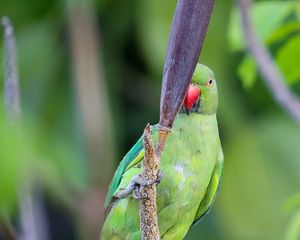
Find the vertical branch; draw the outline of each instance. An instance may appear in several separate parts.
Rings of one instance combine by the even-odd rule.
[[[47,220],[45,216],[44,207],[41,190],[37,184],[31,184],[26,178],[22,184],[19,194],[20,215],[20,219],[22,228],[22,232],[18,240],[47,240],[49,239],[48,235]]]
[[[4,83],[4,100],[6,113],[9,120],[13,121],[19,118],[20,113],[19,96],[18,77],[16,63],[16,53],[15,40],[12,27],[10,21],[7,17],[3,17],[1,21],[2,26],[4,30],[4,78],[5,82]],[[1,216],[0,224],[0,228],[2,236],[6,239],[13,240],[17,238],[17,234],[15,230],[9,220],[8,216]]]
[[[105,199],[106,187],[112,174],[112,163],[114,162],[113,141],[110,112],[108,105],[107,92],[104,75],[102,70],[100,37],[93,7],[94,1],[84,1],[68,0],[69,29],[71,48],[73,77],[83,126],[83,133],[86,143],[88,160],[87,158],[87,164],[90,175],[90,182],[87,190],[77,198],[76,209],[79,211],[85,231],[89,239],[97,239],[104,220],[102,210]]]
[[[277,66],[274,63],[270,54],[262,42],[255,33],[253,28],[251,24],[250,13],[251,0],[238,0],[238,2],[241,14],[241,20],[243,25],[244,35],[250,51],[256,62],[258,68],[271,94],[277,102],[281,105],[284,110],[288,112],[293,119],[300,123],[300,101],[298,97],[284,84],[285,80]]]
[[[174,16],[170,34],[164,68],[160,106],[160,118],[158,130],[158,143],[155,150],[151,138],[152,136],[149,124],[146,126],[144,134],[144,143],[145,153],[142,177],[142,182],[153,182],[152,180],[157,179],[157,175],[159,167],[160,158],[168,135],[171,130],[175,117],[181,106],[200,54],[205,37],[215,0],[178,0]],[[142,199],[140,202],[140,224],[142,239],[148,239],[155,240],[160,239],[157,219],[156,190],[156,184],[152,184],[141,189]]]
[[[20,97],[19,90],[19,80],[17,62],[17,53],[15,36],[13,27],[8,17],[2,17],[2,25],[4,29],[4,81],[5,79],[4,88],[4,95],[5,109],[7,114],[7,118],[13,123],[17,123],[20,119],[21,115]],[[19,190],[19,202],[22,233],[19,239],[26,240],[47,240],[47,231],[45,215],[42,202],[40,197],[40,193],[37,188],[32,187],[30,181],[26,180],[21,182],[21,186]],[[7,235],[7,239],[16,239],[16,234],[12,229],[11,225],[7,225],[5,228]]]
[[[158,240],[160,237],[158,226],[158,222],[156,200],[156,184],[155,182],[158,176],[159,160],[156,154],[155,149],[152,142],[152,132],[151,127],[148,123],[144,131],[144,136],[143,138],[144,142],[145,154],[143,162],[143,167],[142,178],[144,182],[154,182],[153,184],[141,187],[140,191],[142,199],[140,201],[140,225],[141,235],[142,239]]]
[[[160,119],[159,123],[162,128],[171,128],[176,115],[181,106],[200,54],[207,30],[215,0],[178,0],[174,16],[170,34],[164,68],[163,77],[160,106]]]
[[[21,114],[20,102],[19,93],[19,81],[17,67],[17,59],[16,44],[14,35],[14,31],[10,21],[8,17],[2,17],[2,25],[4,29],[4,72],[5,76],[4,77],[5,81],[4,86],[4,96],[5,108],[7,113],[7,117],[11,120],[14,121],[18,120]]]

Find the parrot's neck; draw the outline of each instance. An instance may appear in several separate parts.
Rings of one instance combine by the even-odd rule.
[[[188,114],[184,111],[180,111],[182,112],[178,113],[175,119],[174,123],[174,127],[178,126],[179,124],[182,128],[183,126],[186,128],[192,128],[207,122],[212,122],[212,123],[216,122],[216,113],[210,113],[210,114],[198,112],[191,112]]]
[[[170,144],[169,148],[165,149],[172,149],[173,152],[176,148],[181,148],[183,152],[185,148],[192,152],[198,152],[200,146],[204,145],[209,144],[211,138],[218,135],[218,130],[217,123],[216,114],[204,114],[193,112],[188,115],[184,113],[178,114],[175,119],[173,127],[169,137],[166,144]],[[190,163],[190,158],[175,158],[173,164],[180,164],[183,162]]]

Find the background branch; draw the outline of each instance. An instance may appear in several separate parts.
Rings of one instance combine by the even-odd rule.
[[[19,91],[19,82],[17,66],[17,60],[16,43],[14,34],[14,30],[8,17],[3,17],[1,22],[4,29],[4,80],[5,78],[4,87],[4,96],[5,108],[7,115],[10,120],[14,121],[18,120],[21,114],[20,102]]]
[[[282,107],[286,111],[290,114],[290,116],[294,119],[300,124],[300,101],[298,97],[285,85],[285,81],[280,71],[276,65],[273,61],[271,55],[256,34],[251,23],[250,12],[251,0],[238,0],[238,4],[240,9],[241,15],[241,20],[243,25],[244,35],[250,51],[257,64],[257,66],[265,82],[267,87],[274,98]]]
[[[44,207],[41,198],[41,193],[36,185],[32,186],[30,180],[26,179],[18,179],[21,183],[19,194],[19,198],[20,216],[22,232],[18,238],[24,240],[44,240],[48,239],[46,219],[45,216]],[[19,87],[19,80],[17,62],[17,50],[13,27],[8,17],[2,17],[2,25],[4,29],[4,74],[5,72],[4,81],[4,98],[6,114],[11,123],[15,124],[20,120],[21,114]],[[2,222],[4,224],[3,228],[5,231],[1,232],[5,235],[5,239],[17,239],[17,233],[9,223],[8,219]]]
[[[83,134],[85,139],[87,156],[87,165],[90,176],[88,188],[83,192],[77,195],[76,192],[76,202],[74,210],[77,210],[78,218],[84,226],[84,232],[87,239],[97,239],[104,219],[103,209],[106,192],[106,187],[112,174],[112,165],[114,158],[113,134],[111,124],[112,120],[108,100],[106,82],[102,67],[101,55],[103,54],[100,36],[99,26],[96,21],[94,1],[83,1],[69,0],[67,5],[69,21],[68,20],[70,48],[72,57],[72,71],[77,100],[78,101],[83,129]]]

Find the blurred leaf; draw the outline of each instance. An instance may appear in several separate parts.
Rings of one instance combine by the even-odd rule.
[[[300,236],[300,210],[299,210],[294,213],[292,218],[289,223],[286,235],[284,239],[285,240],[299,240]]]
[[[294,1],[264,1],[253,4],[251,11],[251,15],[253,23],[255,30],[260,38],[265,41],[279,28],[285,18],[293,11],[295,6],[297,3]],[[228,35],[230,47],[232,51],[237,51],[245,49],[245,41],[243,37],[243,32],[240,19],[240,13],[237,7],[234,7],[231,13]]]
[[[285,203],[284,208],[285,212],[290,213],[296,209],[296,208],[300,207],[300,193],[298,193],[289,198],[287,202]]]
[[[300,185],[299,178],[299,172],[300,164],[299,160],[300,152],[299,146],[297,142],[300,136],[300,129],[297,124],[286,118],[278,117],[278,115],[273,115],[269,116],[264,116],[260,121],[256,121],[252,123],[247,122],[245,127],[231,137],[231,141],[225,147],[225,167],[224,176],[218,201],[218,211],[222,217],[219,220],[223,227],[225,239],[266,239],[281,240],[286,228],[283,223],[286,217],[281,210],[284,203],[290,195],[299,190]]]
[[[136,17],[138,18],[136,20],[139,42],[142,50],[146,58],[146,60],[150,68],[157,74],[161,75],[163,67],[164,61],[167,45],[172,19],[173,13],[176,5],[176,1],[146,0],[140,1]]]
[[[1,145],[0,152],[0,211],[11,213],[16,209],[17,194],[23,181],[27,181],[30,183],[37,181],[52,192],[58,194],[63,198],[70,197],[70,192],[82,190],[84,186],[84,169],[79,163],[77,156],[63,139],[54,139],[47,137],[44,133],[43,129],[36,124],[32,124],[27,117],[23,115],[22,123],[16,124],[9,124],[3,115],[3,111],[0,111],[0,131],[1,135],[0,144]]]
[[[299,66],[300,52],[300,35],[297,35],[289,40],[283,47],[281,47],[277,54],[277,62],[282,72],[286,79],[289,84],[292,84],[300,80],[300,70]]]
[[[238,67],[238,74],[241,80],[242,80],[243,86],[247,89],[251,88],[254,85],[256,76],[256,67],[254,59],[250,56],[248,55],[244,57],[244,58]]]
[[[34,157],[32,146],[32,140],[31,136],[25,136],[23,131],[18,127],[12,124],[8,124],[6,120],[3,116],[3,110],[0,114],[0,130],[1,134],[0,145],[1,145],[0,152],[0,204],[1,208],[0,211],[4,210],[11,214],[15,210],[17,199],[18,188],[20,181],[22,181],[21,175],[25,173],[24,172],[26,167],[30,168],[33,166],[32,161]]]
[[[283,25],[277,30],[267,39],[267,43],[270,44],[271,44],[280,40],[284,38],[292,33],[293,33],[300,30],[300,21],[298,22],[290,22]]]

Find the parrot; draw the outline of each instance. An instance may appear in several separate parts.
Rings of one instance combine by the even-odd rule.
[[[197,63],[195,70],[185,96],[181,109],[176,116],[171,130],[165,144],[160,163],[160,172],[162,176],[157,184],[157,208],[159,232],[161,240],[182,240],[192,226],[196,225],[203,216],[209,211],[218,191],[223,170],[223,153],[219,135],[216,113],[218,106],[218,92],[216,80],[213,71],[205,65]],[[120,198],[117,194],[126,188],[134,178],[142,173],[142,165],[144,154],[143,135],[124,157],[118,166],[108,190],[105,205],[106,216],[102,229],[100,239],[105,240],[134,240],[141,239],[139,216],[139,204],[133,194]],[[154,125],[152,129],[153,144],[157,144],[158,134],[158,126]]]

